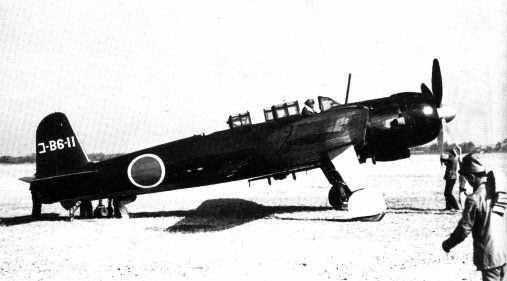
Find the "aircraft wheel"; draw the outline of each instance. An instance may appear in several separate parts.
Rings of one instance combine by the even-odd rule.
[[[330,204],[334,209],[345,210],[347,209],[348,197],[346,194],[346,185],[342,184],[336,184],[338,185],[333,185],[330,190],[328,195],[328,199]]]
[[[67,201],[61,201],[60,204],[65,210],[69,210],[76,205],[77,202],[75,201],[65,200]]]

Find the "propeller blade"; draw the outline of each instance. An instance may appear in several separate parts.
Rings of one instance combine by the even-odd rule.
[[[443,155],[444,155],[445,134],[446,124],[446,123],[444,119],[441,119],[441,128],[437,137],[437,141],[441,157]]]
[[[421,93],[425,95],[433,96],[433,95],[428,87],[423,83],[421,85]]]
[[[434,59],[433,63],[432,72],[432,88],[435,99],[435,103],[437,107],[440,107],[442,102],[442,90],[443,92],[442,85],[442,80],[440,68],[439,63],[437,59]]]
[[[439,132],[439,134],[437,138],[438,145],[441,156],[444,152],[444,131],[442,128]]]

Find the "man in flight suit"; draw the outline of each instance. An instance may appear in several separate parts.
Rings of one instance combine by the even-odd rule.
[[[440,161],[444,164],[446,168],[444,176],[445,184],[444,195],[446,204],[445,206],[445,210],[458,210],[460,209],[457,201],[452,192],[457,179],[458,160],[458,155],[457,150],[453,148],[448,150],[449,154],[445,158],[443,154],[440,157]]]
[[[506,264],[507,260],[507,217],[506,213],[507,197],[505,192],[496,190],[494,179],[492,172],[486,174],[486,171],[475,153],[471,153],[464,157],[459,172],[468,182],[472,187],[474,192],[467,196],[464,207],[462,217],[457,226],[449,238],[442,243],[442,247],[445,252],[449,252],[452,248],[464,240],[471,231],[473,239],[473,261],[478,270],[482,271],[482,276],[483,280],[494,280],[507,281],[507,268]]]
[[[308,99],[305,101],[305,105],[302,111],[302,116],[305,117],[311,116],[316,114],[316,112],[314,109],[314,105],[315,103],[313,99]]]

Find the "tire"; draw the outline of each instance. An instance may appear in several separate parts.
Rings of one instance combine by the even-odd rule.
[[[77,202],[75,201],[67,200],[65,201],[61,201],[60,204],[64,209],[68,211],[69,210],[76,205]]]
[[[329,191],[328,196],[328,200],[330,205],[335,209],[346,209],[347,196],[343,185],[341,184],[337,184],[339,185],[333,185]]]

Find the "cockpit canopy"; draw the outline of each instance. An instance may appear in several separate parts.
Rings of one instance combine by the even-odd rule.
[[[320,111],[323,112],[328,110],[333,107],[339,106],[340,104],[331,98],[322,96],[318,96],[318,100],[319,106]]]
[[[229,116],[229,118],[227,122],[230,128],[231,129],[239,127],[247,126],[252,124],[251,121],[250,113],[247,111],[248,112],[238,114],[233,116]]]
[[[274,105],[269,108],[264,109],[264,113],[265,119],[268,122],[285,118],[293,116],[297,116],[301,115],[298,101],[292,101]],[[231,129],[241,127],[248,126],[252,124],[250,114],[247,110],[247,112],[229,116],[227,123]],[[333,107],[341,105],[339,103],[332,99],[328,97],[319,96],[318,100],[320,111],[323,112],[328,110]]]
[[[300,110],[299,106],[298,101],[294,101],[292,102],[288,102],[276,105],[274,105],[270,108],[264,110],[265,121],[270,121],[288,117],[293,116],[300,115]]]

